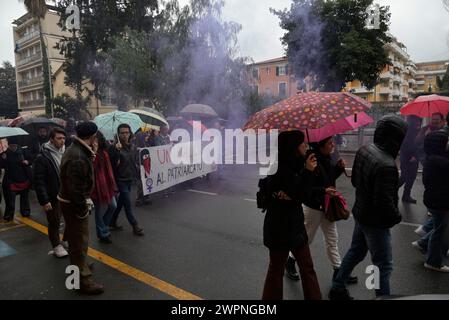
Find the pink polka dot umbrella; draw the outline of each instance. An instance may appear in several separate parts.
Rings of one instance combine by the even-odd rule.
[[[349,93],[344,92],[338,93],[331,93],[311,92],[309,93],[300,93],[290,98],[279,102],[253,115],[246,124],[243,129],[244,131],[251,129],[256,131],[260,129],[270,130],[277,129],[281,131],[298,130],[307,131],[309,138],[309,142],[316,142],[333,135],[342,133],[356,129],[358,127],[366,125],[374,121],[365,112],[372,108],[369,102]]]

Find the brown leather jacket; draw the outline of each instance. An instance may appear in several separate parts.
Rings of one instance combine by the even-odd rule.
[[[90,201],[90,195],[94,187],[94,183],[93,160],[95,156],[94,152],[90,147],[77,137],[74,137],[72,145],[67,149],[62,159],[60,169],[60,180],[61,184],[58,198],[62,203],[69,204],[74,210],[74,214],[80,216],[84,216],[87,212],[89,208],[88,204]]]

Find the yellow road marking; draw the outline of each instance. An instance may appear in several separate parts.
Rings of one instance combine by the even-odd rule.
[[[179,300],[202,300],[202,298],[179,288],[171,284],[157,278],[134,267],[130,266],[125,263],[89,247],[88,252],[89,256],[105,264],[112,268],[129,276],[164,293],[173,297]],[[28,218],[18,217],[17,220],[42,233],[48,234],[46,227]]]

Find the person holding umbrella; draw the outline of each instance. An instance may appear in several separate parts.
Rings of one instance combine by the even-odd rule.
[[[262,300],[280,300],[283,296],[283,271],[289,252],[293,253],[298,264],[301,275],[305,300],[321,300],[322,296],[310,253],[307,234],[304,224],[304,216],[301,205],[305,198],[307,188],[311,187],[309,182],[317,165],[314,154],[305,159],[307,148],[304,138],[304,134],[300,131],[287,131],[281,133],[278,138],[279,159],[277,172],[273,175],[268,177],[269,202],[263,228],[264,245],[269,249],[270,261],[263,292]]]
[[[16,196],[20,194],[20,212],[23,217],[29,217],[30,215],[29,191],[31,187],[31,156],[28,151],[19,145],[18,138],[14,136],[8,138],[9,145],[7,151],[0,156],[0,168],[6,169],[5,170],[2,186],[6,205],[4,215],[4,220],[9,222],[13,220],[15,211],[15,206]]]

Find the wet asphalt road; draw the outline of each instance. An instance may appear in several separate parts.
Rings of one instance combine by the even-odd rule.
[[[163,195],[155,195],[151,206],[135,208],[135,214],[145,232],[145,237],[134,237],[123,213],[119,221],[126,229],[122,232],[116,232],[112,234],[113,244],[101,244],[96,240],[93,216],[90,220],[91,234],[90,247],[100,252],[159,280],[150,285],[121,272],[102,262],[94,261],[94,278],[106,286],[106,292],[100,297],[86,297],[65,289],[65,267],[69,264],[67,259],[59,260],[46,254],[51,249],[47,236],[27,225],[9,229],[0,225],[0,299],[174,299],[173,291],[164,289],[163,281],[203,299],[244,299],[256,300],[260,298],[268,265],[268,250],[262,245],[262,228],[264,216],[256,207],[254,200],[258,178],[258,167],[246,165],[224,167],[221,180],[213,176],[208,182],[204,179],[182,186],[166,199]],[[400,206],[403,216],[403,223],[392,230],[393,240],[394,270],[391,281],[392,293],[396,295],[449,294],[449,275],[431,272],[423,269],[424,257],[412,248],[411,243],[419,237],[414,233],[415,226],[425,221],[427,211],[422,203],[423,187],[419,176],[412,195],[419,200],[418,205]],[[320,231],[310,248],[324,297],[328,295],[332,271],[326,256],[322,237]],[[367,289],[364,284],[368,275],[364,273],[366,266],[370,264],[368,257],[354,272],[360,278],[360,284],[350,286],[351,294],[358,299],[374,299],[374,292]],[[340,250],[343,257],[349,246],[354,224],[352,219],[339,223]],[[303,299],[300,283],[284,279],[284,299]],[[354,199],[354,191],[348,178],[343,177],[338,180],[338,186],[352,207]],[[45,225],[45,219],[33,196],[33,208],[32,219]]]

